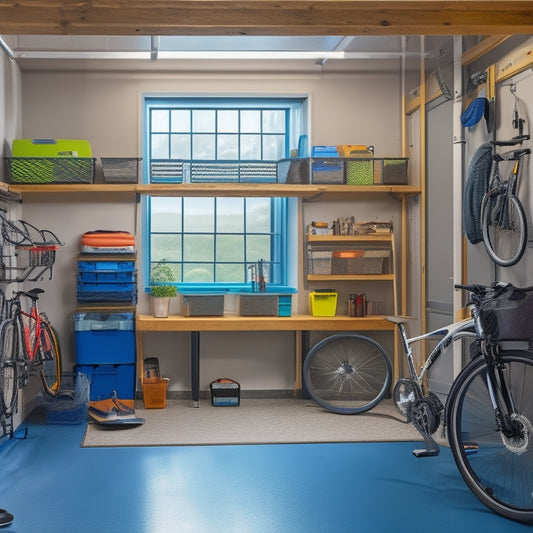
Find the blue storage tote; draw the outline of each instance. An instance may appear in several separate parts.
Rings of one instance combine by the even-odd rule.
[[[91,379],[90,392],[90,401],[97,401],[106,399],[115,390],[119,399],[135,399],[135,364],[121,364],[117,365],[105,364],[101,365],[77,365],[76,370],[85,374]]]
[[[76,358],[77,364],[117,364],[124,363],[128,364],[135,363],[136,353],[135,348],[134,317],[133,313],[113,313],[79,312],[74,315]]]
[[[104,281],[88,282],[78,280],[77,287],[77,299],[79,303],[121,303],[136,304],[137,300],[137,290],[136,281],[131,282],[111,281]]]
[[[135,282],[135,267],[133,261],[84,261],[78,261],[78,281],[85,282]]]

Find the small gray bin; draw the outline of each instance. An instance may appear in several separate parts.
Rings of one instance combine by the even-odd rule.
[[[183,294],[183,315],[188,317],[197,316],[220,316],[224,315],[224,294]]]
[[[240,302],[239,312],[241,316],[278,316],[279,302],[279,298],[277,294],[257,293],[251,294],[241,294],[239,298]]]

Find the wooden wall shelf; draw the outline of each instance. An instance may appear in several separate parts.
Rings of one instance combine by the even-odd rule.
[[[176,184],[91,184],[49,184],[27,185],[9,184],[9,191],[24,195],[28,194],[37,195],[93,193],[111,194],[124,193],[158,196],[192,197],[196,196],[255,197],[298,197],[310,199],[341,200],[349,196],[377,193],[389,193],[401,196],[412,196],[420,193],[420,187],[405,185],[396,186],[388,185],[363,186],[341,185],[306,184],[226,183]]]

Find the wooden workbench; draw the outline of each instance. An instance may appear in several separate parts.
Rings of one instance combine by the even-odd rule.
[[[187,317],[179,315],[173,315],[166,318],[157,318],[150,315],[136,315],[136,343],[138,376],[142,379],[144,372],[143,334],[150,332],[191,332],[191,383],[193,404],[196,408],[199,404],[200,333],[211,331],[294,331],[296,336],[295,365],[296,370],[295,389],[301,389],[301,379],[302,357],[309,350],[309,331],[394,331],[395,325],[380,316],[369,316],[362,318],[356,318],[344,316],[328,317],[317,317],[309,315],[294,315],[290,317],[248,316],[227,315],[219,317]]]

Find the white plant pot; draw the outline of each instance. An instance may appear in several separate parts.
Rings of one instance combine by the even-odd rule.
[[[151,297],[152,305],[152,313],[154,317],[161,318],[168,317],[169,311],[170,297]]]

